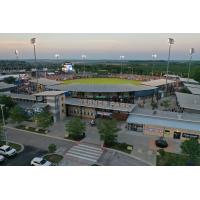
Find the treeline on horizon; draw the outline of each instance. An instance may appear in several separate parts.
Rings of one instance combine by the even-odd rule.
[[[153,68],[153,61],[143,60],[145,61],[138,60],[134,61],[122,61],[122,72],[128,74],[151,75],[153,70],[153,75],[163,76],[166,72],[167,61],[159,60],[155,61],[155,64]],[[38,60],[35,64],[33,60],[29,61],[6,60],[0,60],[0,71],[4,70],[13,69],[25,69],[29,70],[36,67],[36,64],[39,69],[46,68],[48,67],[49,71],[53,71],[61,69],[62,64],[69,61],[61,60],[57,61],[41,60],[43,61]],[[102,63],[92,61],[94,62],[85,62],[85,68],[86,72],[91,72],[101,74],[116,74],[121,72],[121,61],[102,61]],[[182,77],[187,77],[188,69],[189,64],[188,61],[171,61],[169,68],[169,74],[173,74],[178,75]],[[196,79],[194,80],[200,81],[200,61],[192,61],[191,68],[191,72],[190,77]],[[74,63],[74,69],[78,72],[84,72],[84,63]]]

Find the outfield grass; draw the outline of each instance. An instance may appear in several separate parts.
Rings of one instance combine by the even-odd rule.
[[[135,80],[131,80],[115,78],[84,78],[86,79],[81,79],[67,80],[63,81],[63,83],[68,84],[78,83],[81,84],[129,84],[138,85],[142,82],[141,81]]]

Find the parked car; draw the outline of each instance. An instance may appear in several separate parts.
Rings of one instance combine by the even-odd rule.
[[[52,163],[41,157],[36,157],[32,159],[31,162],[31,166],[52,166]]]
[[[17,150],[7,145],[4,145],[0,147],[0,155],[8,156],[9,157],[14,156],[17,152],[15,151]]]
[[[5,159],[6,158],[2,155],[0,155],[0,163],[2,163]]]
[[[164,138],[165,137],[161,137],[155,141],[156,146],[160,148],[164,148],[168,147],[168,143],[167,142]]]

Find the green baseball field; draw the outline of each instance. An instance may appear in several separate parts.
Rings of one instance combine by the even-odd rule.
[[[131,80],[115,78],[84,78],[86,79],[81,79],[67,80],[63,81],[63,83],[68,84],[78,84],[76,83],[81,84],[129,84],[138,85],[142,82],[141,81],[135,80]]]

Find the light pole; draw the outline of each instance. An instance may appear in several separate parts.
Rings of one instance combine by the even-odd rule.
[[[152,70],[152,77],[153,75],[153,71],[155,67],[155,61],[157,57],[157,54],[152,54],[153,61]]]
[[[192,59],[192,56],[195,52],[194,48],[190,48],[189,52],[190,56],[189,61],[188,74],[188,81],[186,82],[189,82],[190,72]]]
[[[8,144],[6,131],[5,126],[5,122],[4,115],[3,108],[5,105],[4,104],[0,104],[2,116],[3,127],[4,137],[5,135],[6,146]]]
[[[57,63],[57,68],[58,66],[58,61],[60,57],[60,55],[58,54],[53,55],[55,56]]]
[[[169,49],[168,50],[168,60],[167,64],[166,77],[166,89],[165,87],[166,91],[166,95],[167,93],[167,87],[168,83],[167,82],[168,78],[168,74],[170,61],[171,49],[171,45],[174,44],[174,39],[172,38],[168,38]]]
[[[81,55],[81,57],[84,62],[84,77],[85,75],[85,61],[83,60],[86,60],[87,56],[85,55]]]
[[[124,60],[125,56],[120,56],[121,64],[121,70],[120,74],[122,75],[122,60]]]
[[[38,68],[36,64],[36,38],[31,38],[31,40],[30,41],[33,46],[34,50],[34,58],[36,69],[36,75],[37,87],[38,89]],[[37,89],[36,88],[36,90],[37,90]]]
[[[16,48],[15,52],[17,63],[19,76],[18,79],[18,92],[19,94],[19,89],[20,77],[19,64],[18,62],[19,58],[19,52]]]

